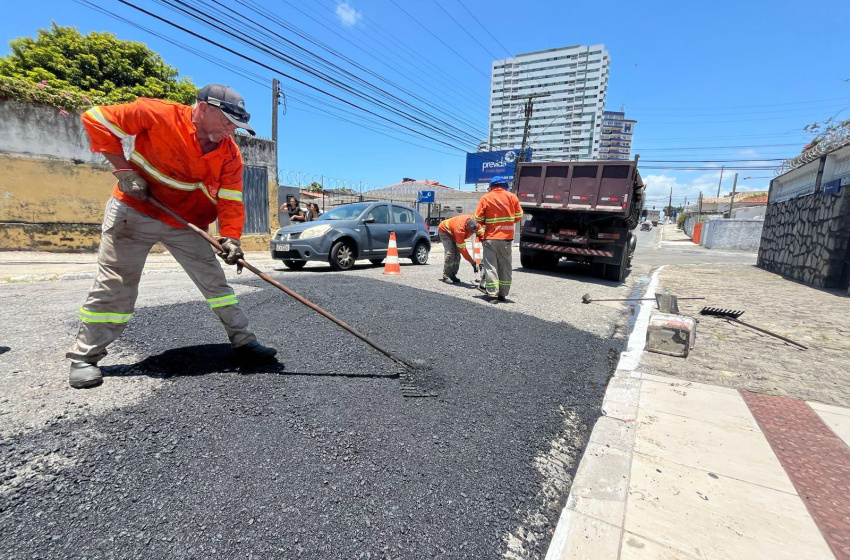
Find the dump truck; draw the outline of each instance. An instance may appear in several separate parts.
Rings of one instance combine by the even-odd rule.
[[[643,207],[645,187],[637,168],[638,157],[633,161],[542,162],[520,163],[516,171],[515,190],[527,219],[520,227],[520,253],[522,266],[531,269],[553,269],[561,259],[590,265],[594,276],[622,283],[630,264],[637,240],[631,232],[638,225]]]

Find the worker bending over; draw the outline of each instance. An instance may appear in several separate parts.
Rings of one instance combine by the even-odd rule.
[[[160,100],[141,98],[128,104],[95,107],[84,113],[82,120],[88,134],[92,151],[101,153],[114,167],[118,181],[106,206],[98,257],[98,269],[92,290],[79,312],[81,322],[76,341],[66,354],[71,361],[69,384],[75,388],[95,387],[103,381],[97,363],[107,355],[107,346],[121,335],[133,315],[140,279],[147,255],[155,243],[161,242],[187,272],[223,325],[237,358],[244,363],[271,360],[278,351],[260,344],[248,327],[248,321],[210,246],[200,235],[187,228],[149,201],[152,197],[188,222],[205,229],[218,218],[223,252],[218,254],[230,266],[244,256],[240,243],[244,220],[242,171],[244,162],[232,136],[239,126],[253,135],[243,98],[229,87],[213,84],[200,89],[193,107]],[[135,136],[134,152],[125,159],[121,138]]]
[[[472,215],[462,214],[443,221],[438,226],[439,237],[445,249],[444,267],[442,281],[448,283],[457,283],[461,281],[456,277],[459,269],[461,256],[473,266],[474,271],[478,273],[478,266],[470,255],[466,247],[466,240],[474,234],[482,235],[484,231],[478,224]]]

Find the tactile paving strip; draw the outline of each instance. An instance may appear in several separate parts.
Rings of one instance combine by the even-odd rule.
[[[770,396],[741,390],[742,396],[832,551],[839,560],[850,560],[850,449],[822,420],[805,402],[791,398]]]

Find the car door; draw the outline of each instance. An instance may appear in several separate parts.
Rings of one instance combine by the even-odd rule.
[[[397,243],[400,255],[405,256],[410,254],[413,248],[413,243],[417,229],[417,224],[413,212],[406,208],[396,205],[392,205],[392,214],[394,230],[396,235]]]
[[[386,255],[389,241],[390,232],[393,228],[390,218],[389,204],[377,204],[368,212],[364,218],[364,225],[366,236],[366,242],[364,246],[364,254],[368,249],[368,255],[372,258],[382,257]]]

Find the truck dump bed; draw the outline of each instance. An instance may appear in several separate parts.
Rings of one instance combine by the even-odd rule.
[[[643,188],[643,183],[637,170],[637,161],[598,161],[596,162],[531,162],[518,164],[516,193],[524,210],[531,213],[537,208],[628,214],[638,188]]]

